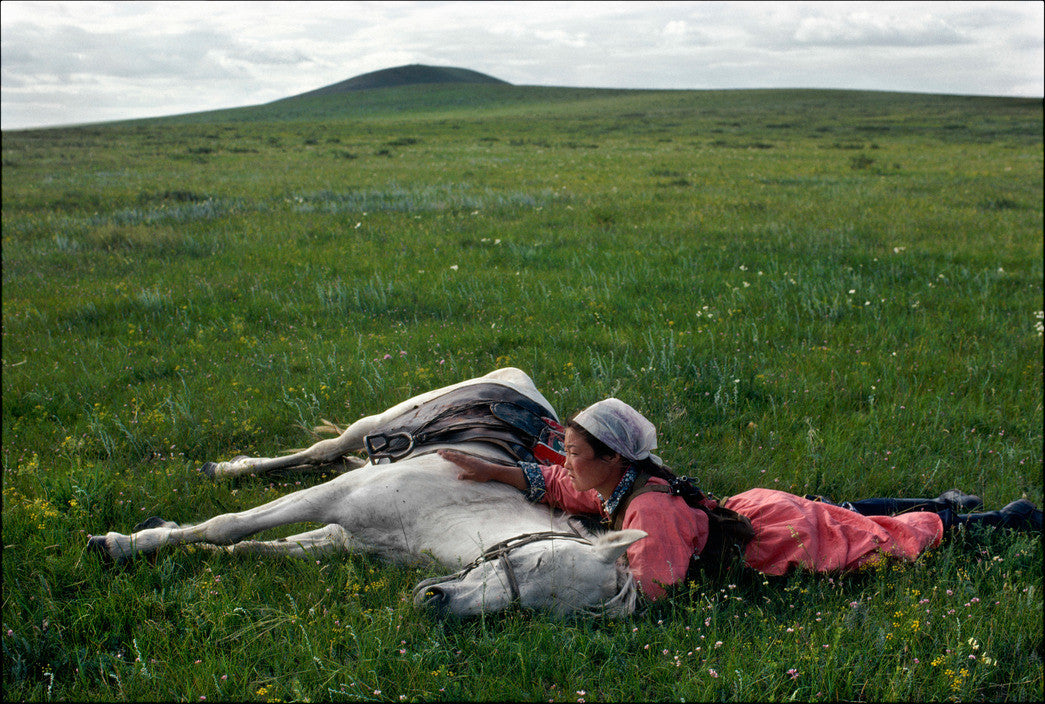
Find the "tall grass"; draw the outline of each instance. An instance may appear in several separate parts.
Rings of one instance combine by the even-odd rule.
[[[537,613],[443,623],[409,605],[409,590],[427,571],[379,565],[365,556],[257,561],[185,548],[109,568],[84,551],[87,534],[128,529],[151,514],[186,523],[252,506],[323,479],[297,475],[216,485],[195,476],[201,462],[244,454],[272,455],[313,441],[306,429],[323,417],[346,423],[429,389],[513,364],[527,370],[563,416],[611,393],[634,404],[658,424],[665,461],[722,496],[756,486],[849,499],[872,495],[934,496],[953,485],[980,494],[991,509],[1020,496],[1042,503],[1042,125],[1040,101],[817,91],[679,92],[579,91],[491,86],[476,90],[431,88],[359,95],[354,104],[320,99],[162,121],[3,134],[3,660],[5,693],[12,699],[128,700],[731,699],[1041,700],[1042,696],[1041,536],[971,535],[946,543],[917,562],[859,574],[704,585],[623,623],[554,622]]]

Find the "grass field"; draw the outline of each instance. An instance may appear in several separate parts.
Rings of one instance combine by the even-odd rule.
[[[757,485],[850,500],[874,495],[933,496],[954,486],[981,495],[990,509],[1023,495],[1042,505],[1043,126],[1042,101],[834,91],[606,91],[495,86],[427,86],[298,99],[243,110],[3,135],[3,687],[9,700],[681,700],[1039,700],[1043,697],[1042,545],[1040,536],[971,536],[946,543],[915,563],[827,579],[798,574],[771,584],[714,585],[620,623],[556,622],[532,613],[444,623],[411,607],[408,590],[429,571],[387,568],[364,556],[259,561],[181,549],[109,568],[84,551],[88,534],[127,529],[151,514],[186,523],[259,503],[323,479],[301,475],[214,485],[194,473],[201,462],[304,447],[321,416],[345,423],[427,390],[510,365],[525,369],[563,416],[610,394],[634,404],[658,425],[665,462],[723,496]]]

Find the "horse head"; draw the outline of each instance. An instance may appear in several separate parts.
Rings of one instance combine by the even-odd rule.
[[[626,566],[617,562],[629,545],[647,535],[638,529],[611,532],[591,539],[567,533],[535,533],[518,536],[493,546],[471,564],[455,574],[423,581],[414,588],[414,604],[432,608],[441,614],[464,617],[501,611],[514,606],[526,609],[541,609],[561,617],[574,614],[624,616],[634,612],[637,596],[635,580]]]

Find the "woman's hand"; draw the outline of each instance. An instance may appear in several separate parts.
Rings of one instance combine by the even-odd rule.
[[[478,458],[455,450],[442,449],[436,452],[440,457],[454,464],[459,468],[458,479],[480,482],[495,481],[509,485],[524,491],[528,490],[529,486],[522,469],[517,466],[493,463]]]
[[[444,449],[436,451],[438,455],[459,467],[458,479],[464,479],[479,482],[487,482],[494,478],[491,470],[499,469],[503,467],[457,451]]]

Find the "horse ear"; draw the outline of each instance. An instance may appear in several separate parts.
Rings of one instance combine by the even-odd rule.
[[[631,544],[647,536],[646,532],[634,529],[609,532],[602,536],[593,544],[598,555],[604,562],[611,563],[621,556]]]

